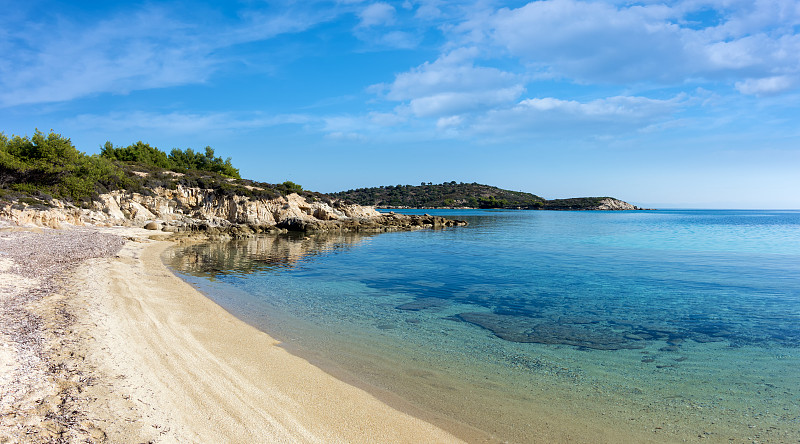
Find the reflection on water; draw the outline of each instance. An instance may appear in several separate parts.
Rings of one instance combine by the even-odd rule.
[[[207,292],[228,311],[321,361],[330,361],[371,385],[396,393],[415,404],[464,422],[512,442],[546,441],[543,434],[560,414],[576,427],[617,427],[635,440],[678,441],[688,439],[795,442],[800,438],[800,324],[800,212],[673,211],[628,213],[468,211],[451,214],[470,223],[468,227],[447,230],[359,235],[267,236],[240,241],[194,245],[173,250],[168,262],[188,279],[199,284],[213,280]]]
[[[302,266],[318,255],[338,253],[375,235],[374,233],[353,233],[349,232],[333,233],[323,233],[308,235],[294,233],[275,235],[268,234],[249,238],[193,244],[171,249],[166,254],[166,260],[175,268],[182,272],[202,277],[215,278],[226,275],[244,275],[262,272],[276,272],[282,269]]]

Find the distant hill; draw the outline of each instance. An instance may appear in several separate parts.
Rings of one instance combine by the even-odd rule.
[[[458,183],[454,181],[440,184],[424,183],[417,186],[407,185],[385,186],[369,188],[363,188],[335,193],[328,193],[331,197],[348,200],[364,205],[383,207],[400,207],[423,208],[454,207],[487,208],[541,208],[546,200],[539,196],[529,193],[505,190],[496,187],[474,183]]]
[[[363,205],[387,208],[490,208],[515,209],[586,210],[633,210],[638,208],[625,202],[609,197],[588,197],[548,200],[534,194],[524,192],[505,190],[497,187],[475,183],[458,183],[453,181],[440,184],[423,183],[418,186],[402,185],[362,188],[334,193],[328,193],[331,197]]]

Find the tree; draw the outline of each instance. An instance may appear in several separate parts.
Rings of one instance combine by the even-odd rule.
[[[52,195],[65,198],[77,202],[89,201],[93,195],[110,188],[118,188],[127,184],[129,180],[125,174],[107,158],[98,156],[88,156],[76,149],[72,144],[71,140],[51,131],[47,136],[37,130],[31,138],[16,136],[9,139],[3,135],[0,139],[0,186],[10,185],[11,189],[31,195]]]
[[[281,184],[282,185],[283,185],[288,192],[299,192],[303,191],[303,187],[302,186],[291,181],[286,181]]]

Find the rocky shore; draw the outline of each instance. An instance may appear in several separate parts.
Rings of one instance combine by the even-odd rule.
[[[211,189],[188,188],[177,185],[176,189],[157,188],[146,194],[118,191],[100,195],[90,207],[79,208],[59,200],[34,202],[26,201],[0,202],[0,217],[21,226],[35,226],[59,228],[64,224],[75,226],[117,226],[138,227],[176,233],[202,233],[235,237],[240,237],[255,234],[294,231],[385,231],[448,227],[466,225],[466,222],[448,219],[438,216],[423,215],[383,214],[370,207],[344,203],[340,200],[323,200],[313,196],[302,196],[295,193],[270,199],[225,194]]]

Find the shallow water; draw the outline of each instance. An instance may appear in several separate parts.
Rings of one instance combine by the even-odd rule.
[[[732,442],[798,442],[800,438],[800,244],[800,211],[703,211],[585,212],[442,210],[434,213],[469,220],[470,226],[451,229],[362,235],[271,236],[236,242],[198,245],[172,250],[166,261],[184,278],[196,284],[229,312],[281,339],[290,349],[369,387],[387,390],[438,417],[466,423],[501,440],[527,442],[569,438],[580,441],[615,440],[612,429],[635,441],[648,438],[658,441],[705,440]]]

